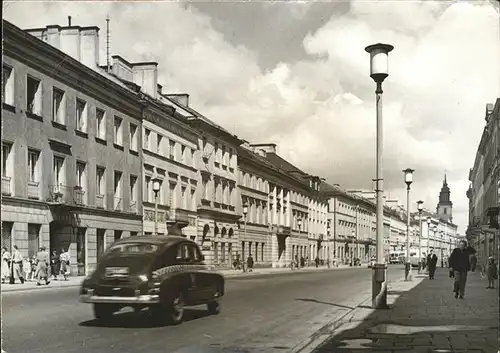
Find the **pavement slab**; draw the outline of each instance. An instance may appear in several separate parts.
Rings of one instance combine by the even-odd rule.
[[[478,273],[469,273],[465,299],[455,299],[452,292],[452,282],[446,269],[438,269],[434,281],[418,275],[410,282],[389,283],[388,298],[389,310],[374,310],[362,305],[350,315],[349,322],[332,331],[329,339],[314,349],[313,353],[346,352],[375,352],[379,351],[390,352],[406,351],[419,352],[472,352],[497,353],[499,348],[499,291],[485,289],[486,284]]]

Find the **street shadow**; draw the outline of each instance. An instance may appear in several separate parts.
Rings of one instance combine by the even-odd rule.
[[[116,313],[110,318],[104,321],[95,319],[84,321],[79,323],[79,326],[86,327],[95,327],[118,328],[128,328],[132,329],[143,328],[151,328],[168,326],[172,326],[167,323],[163,324],[159,324],[154,321],[150,311],[146,309],[139,312],[129,311]],[[199,309],[186,308],[184,314],[184,322],[192,321],[206,317],[210,315],[207,310]]]
[[[496,352],[498,325],[492,326],[492,319],[490,315],[484,318],[479,317],[472,319],[468,316],[457,318],[440,314],[433,315],[427,311],[419,308],[419,304],[426,299],[426,304],[431,307],[448,306],[459,307],[470,311],[472,316],[482,308],[490,308],[484,304],[483,283],[477,280],[468,282],[470,297],[466,298],[467,306],[453,297],[447,269],[441,271],[437,269],[434,281],[424,280],[409,291],[388,291],[388,295],[401,295],[393,302],[389,302],[390,310],[375,310],[365,317],[345,323],[336,329],[333,336],[315,349],[313,353],[350,352],[390,352],[395,350],[399,351],[436,353],[441,352]],[[460,340],[470,340],[467,350],[453,348],[450,350],[450,342],[454,343]],[[372,309],[370,305],[357,306],[363,309]],[[481,332],[484,337],[475,338]],[[441,284],[446,282],[446,287]],[[474,287],[474,295],[471,287]]]
[[[308,302],[313,302],[315,303],[328,305],[351,310],[355,308],[352,307],[328,302],[321,301],[314,299],[301,298],[297,298],[294,300]]]

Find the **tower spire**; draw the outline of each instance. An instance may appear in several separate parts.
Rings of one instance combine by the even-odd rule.
[[[445,168],[444,175],[444,184],[447,185],[447,171]]]

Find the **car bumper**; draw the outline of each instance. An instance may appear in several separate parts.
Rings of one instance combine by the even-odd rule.
[[[80,302],[85,303],[96,303],[119,304],[155,304],[160,303],[159,295],[153,294],[144,295],[140,295],[132,297],[110,296],[99,296],[91,294],[81,294],[80,297]]]

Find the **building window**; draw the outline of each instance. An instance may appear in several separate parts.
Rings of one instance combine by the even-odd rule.
[[[187,209],[187,197],[186,192],[187,188],[184,186],[182,186],[181,189],[181,204],[183,209]]]
[[[96,169],[96,207],[101,208],[105,208],[105,189],[106,191],[105,182],[105,168],[97,166]]]
[[[40,174],[38,166],[39,159],[40,153],[39,151],[31,149],[28,149],[28,181],[31,182],[39,182],[39,174]]]
[[[182,145],[181,146],[181,159],[182,163],[187,164],[186,147]]]
[[[64,157],[54,156],[53,161],[53,169],[54,185],[59,192],[63,191],[58,189],[65,184],[65,173],[64,169],[65,163]]]
[[[215,150],[215,161],[218,162],[220,161],[219,152],[219,147],[218,143],[215,143],[214,152]]]
[[[122,173],[118,171],[114,171],[114,209],[117,210],[121,210],[122,208]]]
[[[132,175],[130,177],[130,205],[131,211],[134,211],[134,213],[137,209],[137,177]]]
[[[122,119],[118,117],[115,116],[114,121],[114,144],[121,146],[123,145],[123,140]]]
[[[65,113],[66,107],[64,103],[64,91],[61,91],[61,90],[54,87],[52,90],[52,121],[54,121],[57,123],[64,125],[65,123]]]
[[[207,141],[206,137],[203,137],[202,142],[202,153],[205,153],[205,149],[207,145]]]
[[[147,202],[151,202],[152,198],[151,182],[151,177],[149,176],[145,176],[144,193],[144,200]]]
[[[144,135],[143,148],[150,150],[149,143],[150,145],[150,139],[151,131],[147,129],[144,130]]]
[[[202,199],[207,200],[208,200],[208,180],[204,178],[202,180]]]
[[[27,112],[40,116],[42,115],[42,86],[40,80],[34,78],[30,76],[27,76],[27,86],[26,105]]]
[[[13,68],[5,65],[3,65],[3,75],[2,80],[3,84],[2,99],[2,103],[8,104],[9,105],[14,106],[14,91],[15,89],[14,72]]]
[[[100,138],[102,140],[106,140],[106,120],[105,111],[100,109],[96,108],[96,137]]]
[[[176,189],[176,183],[169,182],[169,204],[171,209],[177,208],[176,207],[176,197],[175,193]]]
[[[191,189],[191,195],[190,206],[190,210],[196,210],[196,198],[195,189]]]
[[[169,143],[169,158],[175,160],[175,145],[176,145],[175,141],[170,140]]]
[[[2,143],[2,194],[7,195],[11,195],[11,182],[13,167],[13,160],[11,151],[12,149],[12,145],[7,143]]]
[[[138,138],[137,129],[138,129],[137,125],[135,125],[131,123],[130,126],[130,150],[137,151],[138,149]]]
[[[76,172],[77,182],[77,186],[84,190],[86,189],[86,163],[77,161],[76,164]]]
[[[222,148],[221,152],[222,158],[222,164],[224,164],[225,166],[226,162],[226,146],[223,145]]]
[[[85,132],[87,131],[87,103],[84,101],[80,99],[76,99],[76,129],[80,131]]]
[[[162,140],[163,140],[162,136],[158,134],[157,137],[157,146],[156,150],[158,154],[161,154],[162,152]]]

